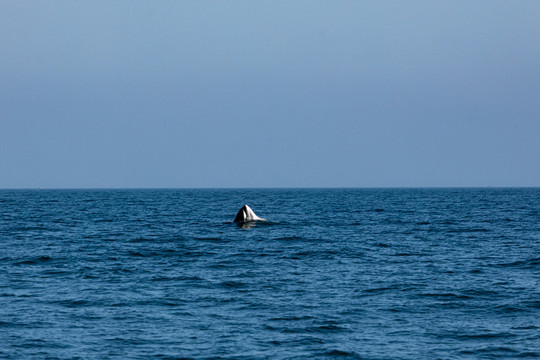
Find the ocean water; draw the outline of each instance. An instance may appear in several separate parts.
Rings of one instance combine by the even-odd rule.
[[[0,190],[0,359],[503,359],[540,357],[540,189],[241,189],[230,190]],[[258,215],[269,220],[245,228],[231,222],[237,210],[248,203]]]

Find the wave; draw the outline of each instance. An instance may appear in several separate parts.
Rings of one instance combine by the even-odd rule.
[[[14,265],[36,265],[52,261],[52,258],[48,256],[41,256],[30,259],[19,261],[14,263]]]
[[[534,257],[529,259],[521,260],[509,263],[502,263],[496,264],[496,266],[503,267],[509,267],[530,268],[537,268],[540,264],[540,257]]]

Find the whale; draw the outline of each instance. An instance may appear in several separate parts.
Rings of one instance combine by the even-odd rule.
[[[266,219],[261,218],[257,216],[254,212],[248,205],[244,205],[237,213],[233,221],[234,222],[240,223],[244,223],[258,221],[266,221]]]

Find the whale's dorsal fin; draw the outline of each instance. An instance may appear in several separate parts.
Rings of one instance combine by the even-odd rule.
[[[258,217],[248,205],[244,205],[238,212],[235,217],[233,221],[234,222],[247,222],[265,220],[265,219]]]

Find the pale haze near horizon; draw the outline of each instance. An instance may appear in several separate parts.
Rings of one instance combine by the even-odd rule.
[[[540,2],[536,1],[371,1],[240,1],[222,2],[200,1],[2,1],[0,5],[0,188],[233,187],[315,187],[540,186]]]

